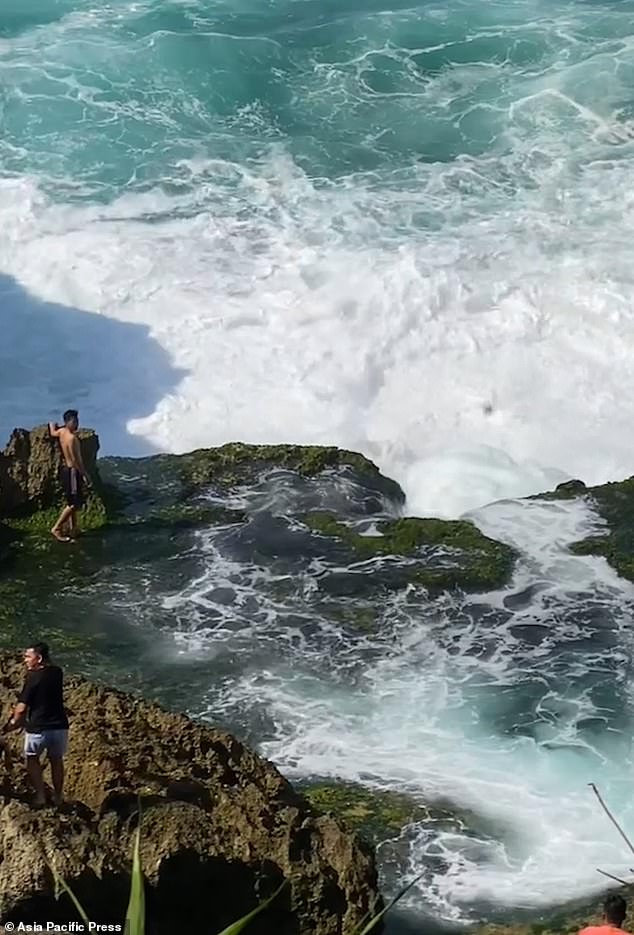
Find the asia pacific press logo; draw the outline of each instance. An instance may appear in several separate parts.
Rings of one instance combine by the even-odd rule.
[[[69,933],[95,933],[95,935],[111,933],[123,933],[123,925],[118,923],[101,923],[75,921],[66,923],[53,922],[31,923],[20,922],[16,923],[10,922],[4,922],[5,933],[49,933],[63,935],[69,935]]]

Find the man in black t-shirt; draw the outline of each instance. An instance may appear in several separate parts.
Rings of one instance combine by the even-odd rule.
[[[61,668],[51,663],[47,643],[37,643],[25,651],[24,656],[27,674],[12,717],[5,726],[5,732],[25,727],[25,752],[27,772],[35,790],[35,806],[46,805],[46,793],[40,756],[46,750],[50,762],[55,805],[61,805],[63,797],[64,769],[63,759],[66,751],[68,738],[68,723],[63,700],[63,674]]]

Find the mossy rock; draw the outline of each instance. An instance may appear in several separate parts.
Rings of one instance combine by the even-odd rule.
[[[64,502],[60,500],[58,504],[52,507],[38,511],[29,515],[5,518],[6,525],[19,532],[29,535],[50,537],[50,531],[58,518],[64,506]],[[108,522],[108,516],[105,505],[98,494],[91,494],[82,509],[78,514],[78,520],[83,531],[93,531],[103,528]]]
[[[604,557],[620,576],[634,582],[634,476],[625,480],[588,488],[579,481],[573,481],[560,485],[552,492],[540,495],[540,499],[558,500],[586,496],[596,511],[607,523],[606,534],[592,536],[570,545],[571,551],[579,555],[592,555]]]
[[[409,796],[387,791],[373,790],[356,783],[338,782],[329,781],[315,784],[295,784],[298,789],[316,811],[326,814],[332,814],[371,843],[376,844],[397,836],[405,826],[430,818],[432,811]],[[439,809],[438,814],[449,815]]]
[[[380,610],[377,606],[367,605],[353,605],[349,606],[336,606],[333,611],[334,615],[342,625],[358,633],[364,633],[371,634],[378,631],[382,619]]]
[[[550,500],[555,501],[575,499],[580,496],[584,496],[588,494],[589,490],[583,481],[576,479],[572,479],[558,485],[555,490],[542,493],[529,497],[528,499]]]
[[[460,588],[467,590],[484,590],[502,587],[511,576],[516,555],[511,547],[485,536],[472,522],[409,518],[378,522],[375,526],[380,535],[361,533],[351,526],[339,521],[333,514],[325,512],[312,512],[303,517],[304,524],[321,535],[342,541],[361,559],[383,556],[409,557],[420,555],[421,563],[412,567],[411,580],[433,590]],[[433,550],[447,549],[447,553],[442,555],[442,563],[432,562]]]
[[[480,835],[496,834],[500,829],[488,827],[491,823],[469,810],[458,807],[449,802],[422,803],[413,795],[385,790],[372,789],[356,782],[329,780],[295,782],[296,787],[317,812],[334,815],[350,829],[375,846],[383,842],[397,838],[407,826],[423,823],[438,830]]]
[[[42,634],[28,630],[29,622],[37,618],[37,611],[48,590],[55,587],[59,582],[45,574],[39,581],[28,572],[28,578],[22,575],[0,577],[0,646],[5,649],[24,648],[26,642],[42,638]],[[75,634],[67,630],[46,624],[46,640],[55,646],[58,652],[71,652],[75,654],[85,651],[92,638],[89,634],[83,632]]]
[[[360,454],[335,447],[287,445],[249,445],[241,443],[230,443],[216,448],[202,449],[183,455],[158,455],[164,465],[169,465],[179,474],[188,494],[210,485],[233,486],[241,483],[254,482],[262,471],[276,467],[294,471],[305,477],[314,477],[327,470],[347,466],[360,475],[369,487],[380,490],[392,499],[400,503],[404,502],[404,494],[397,483],[383,476],[375,464]]]
[[[181,503],[161,508],[151,512],[139,522],[128,521],[127,525],[137,525],[141,524],[146,527],[165,528],[177,530],[198,528],[202,526],[221,525],[226,525],[245,522],[247,517],[243,511],[233,510],[218,506],[192,503]],[[127,524],[123,519],[122,524]]]
[[[95,463],[98,439],[90,429],[79,433],[86,462],[94,482],[81,515],[81,527],[88,532],[114,524],[149,523],[153,525],[192,526],[240,521],[241,513],[200,502],[195,497],[208,487],[227,488],[257,482],[264,471],[276,468],[291,470],[309,478],[339,467],[351,468],[368,487],[399,503],[404,502],[404,494],[397,483],[383,476],[375,465],[362,455],[335,447],[284,445],[267,446],[233,443],[180,455],[167,454],[138,459],[107,458]],[[14,463],[24,448],[24,457],[29,457],[34,449],[32,440],[36,439],[43,466],[39,473],[46,477],[37,489],[37,497],[2,518],[8,525],[29,535],[48,535],[63,506],[56,478],[57,454],[47,441],[44,427],[17,435],[12,448]],[[116,469],[119,464],[138,476],[135,484],[127,484]],[[27,477],[30,469],[25,466],[21,474]]]
[[[597,511],[607,522],[609,530],[605,536],[592,537],[575,544],[570,548],[577,554],[590,554],[604,556],[622,577],[634,582],[634,477],[625,480],[590,488],[589,492]]]

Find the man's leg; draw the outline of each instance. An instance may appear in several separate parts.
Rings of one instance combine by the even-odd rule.
[[[70,508],[72,511],[69,518],[69,534],[71,539],[75,539],[79,534],[77,519],[77,511],[75,507]]]
[[[66,753],[68,740],[68,730],[62,729],[56,729],[46,733],[46,742],[51,770],[52,781],[54,792],[54,804],[59,807],[63,801],[64,771],[64,757]]]
[[[64,769],[64,762],[62,757],[49,757],[50,761],[52,781],[54,792],[54,801],[55,805],[61,805],[63,801]]]
[[[46,805],[46,793],[42,766],[38,756],[31,755],[26,757],[26,766],[28,775],[35,792],[35,805]]]
[[[68,541],[68,537],[63,534],[62,530],[65,524],[70,521],[74,513],[74,507],[68,506],[63,509],[61,514],[51,531],[52,535],[60,541]]]
[[[44,748],[44,736],[40,733],[35,733],[25,732],[24,739],[24,752],[25,756],[27,773],[35,791],[35,799],[34,804],[38,806],[46,805],[46,793],[40,756]]]

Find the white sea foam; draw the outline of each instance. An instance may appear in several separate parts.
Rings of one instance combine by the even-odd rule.
[[[596,483],[631,474],[634,316],[629,293],[632,275],[627,255],[634,215],[624,209],[630,177],[623,165],[588,167],[577,182],[577,191],[559,195],[578,202],[577,230],[568,223],[564,204],[544,214],[528,199],[517,216],[482,217],[424,235],[412,227],[410,239],[394,242],[379,229],[388,216],[406,218],[429,197],[405,191],[386,192],[372,217],[373,192],[352,183],[320,192],[281,154],[258,173],[227,165],[234,178],[227,188],[203,176],[199,189],[177,198],[157,192],[123,197],[105,208],[51,204],[28,178],[1,183],[0,267],[36,296],[125,323],[143,324],[181,372],[165,387],[159,379],[149,410],[136,415],[127,382],[137,367],[150,388],[153,374],[141,356],[123,369],[114,358],[110,386],[105,365],[98,386],[90,387],[91,360],[86,360],[81,402],[85,418],[97,424],[107,451],[125,448],[125,434],[164,450],[178,451],[226,441],[334,443],[362,450],[405,485],[411,511],[451,516],[498,498],[533,493],[571,475]],[[24,421],[62,402],[50,390],[50,362],[43,333],[41,343],[27,349],[33,379],[20,404]],[[451,172],[438,170],[426,182],[449,184]]]
[[[431,867],[414,902],[424,899],[450,918],[486,903],[528,907],[551,904],[602,888],[595,866],[621,875],[629,854],[598,806],[587,784],[597,782],[627,827],[634,830],[631,790],[632,749],[629,731],[609,730],[596,736],[580,731],[581,723],[610,713],[599,705],[589,686],[601,674],[608,688],[615,678],[628,701],[627,675],[632,647],[628,629],[634,589],[617,577],[603,560],[573,556],[566,543],[597,531],[598,519],[581,503],[506,502],[479,511],[476,518],[483,528],[523,550],[513,587],[474,599],[485,609],[519,606],[509,617],[468,611],[463,625],[445,620],[442,610],[408,606],[406,594],[384,607],[384,628],[398,612],[403,626],[391,632],[389,646],[350,688],[347,679],[332,683],[296,661],[291,670],[285,660],[263,672],[251,672],[225,688],[213,708],[263,708],[276,724],[276,738],[264,744],[264,750],[290,777],[330,776],[408,793],[423,802],[442,801],[471,810],[494,829],[494,833],[423,830],[409,831],[399,849],[407,851],[412,874]],[[588,599],[609,613],[618,633],[619,651],[601,643],[601,624],[582,610]],[[512,729],[512,692],[519,690],[518,720],[531,711],[530,681],[540,685],[531,735]],[[575,654],[575,647],[594,633],[595,651]],[[541,633],[535,641],[524,634],[532,627]],[[310,648],[296,645],[297,661]],[[259,630],[254,626],[250,638],[257,643]],[[221,630],[218,646],[227,639]]]

